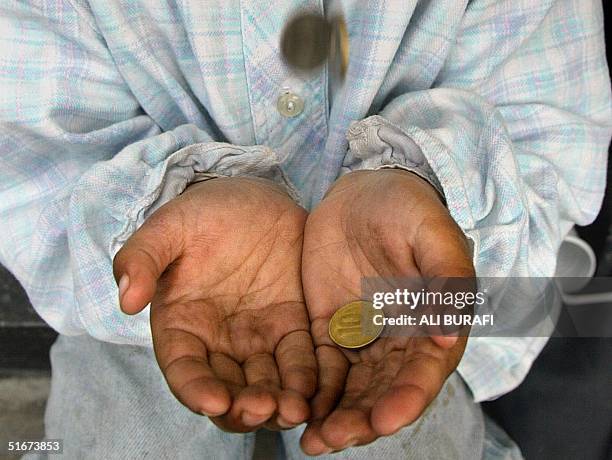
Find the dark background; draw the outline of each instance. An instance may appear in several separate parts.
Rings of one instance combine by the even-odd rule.
[[[485,411],[497,421],[518,443],[527,459],[612,459],[612,339],[556,338],[552,337],[525,381],[516,390],[494,402],[484,404]],[[23,290],[9,273],[0,266],[0,376],[25,371],[49,369],[48,351],[56,336],[44,323],[32,309]],[[577,229],[579,234],[592,245],[597,255],[598,261],[597,275],[612,277],[612,181],[608,180],[608,187],[601,213],[593,225]],[[609,31],[612,20],[612,1],[603,0],[606,19],[606,40],[608,44],[608,62],[611,62],[612,35]],[[608,162],[609,179],[612,164]],[[608,311],[612,311],[612,305],[608,305]]]
[[[485,404],[485,409],[510,435],[518,443],[527,459],[612,459],[612,339],[582,338],[557,338],[553,337],[538,358],[526,379],[516,390],[494,402]],[[598,263],[597,276],[612,276],[612,161],[609,161],[607,190],[601,212],[596,221],[588,227],[576,228],[581,237],[590,243],[597,255]],[[603,0],[608,63],[612,63],[612,1]],[[605,306],[612,313],[612,304]],[[612,277],[609,285],[612,292]]]

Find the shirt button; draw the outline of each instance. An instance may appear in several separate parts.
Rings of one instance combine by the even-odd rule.
[[[281,115],[288,118],[295,117],[299,115],[303,112],[304,106],[304,102],[302,98],[297,95],[290,92],[285,92],[278,98],[277,105],[277,109]]]

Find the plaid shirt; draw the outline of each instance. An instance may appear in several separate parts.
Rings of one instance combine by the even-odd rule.
[[[474,244],[474,262],[479,276],[551,276],[554,272],[557,248],[572,225],[590,223],[598,212],[604,189],[607,151],[612,121],[610,86],[604,48],[601,3],[597,0],[346,0],[341,2],[351,41],[350,64],[344,85],[331,95],[327,67],[302,76],[284,65],[278,48],[282,27],[298,8],[321,11],[322,1],[183,0],[172,2],[149,0],[2,0],[0,14],[0,259],[23,284],[35,308],[52,327],[65,334],[88,334],[105,341],[151,346],[148,310],[132,318],[120,313],[111,267],[113,255],[154,209],[181,192],[197,173],[264,176],[284,184],[307,207],[313,207],[340,173],[395,164],[416,170],[442,189],[451,214]],[[474,338],[458,368],[478,401],[498,396],[519,384],[547,339],[541,338]],[[306,102],[301,115],[286,119],[275,106],[284,90],[300,96]]]

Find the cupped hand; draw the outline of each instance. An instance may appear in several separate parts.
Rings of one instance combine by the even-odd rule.
[[[392,434],[416,420],[439,392],[445,380],[457,366],[464,350],[466,339],[454,337],[381,337],[371,345],[359,351],[343,350],[331,341],[328,334],[329,321],[336,310],[348,302],[361,298],[361,281],[363,277],[395,278],[400,277],[474,277],[469,245],[433,187],[418,176],[404,170],[381,170],[350,173],[337,181],[316,209],[310,214],[305,228],[302,267],[303,284],[319,369],[319,386],[311,405],[312,417],[302,437],[301,444],[306,453],[316,455],[372,442],[379,437]]]
[[[306,212],[294,203],[286,193],[269,181],[252,178],[218,178],[189,186],[185,192],[160,208],[131,236],[114,258],[114,273],[120,287],[120,304],[123,311],[130,314],[138,313],[150,302],[150,318],[155,354],[170,389],[179,401],[194,412],[208,416],[223,430],[240,432],[251,431],[263,425],[273,429],[292,427],[306,420],[310,412],[307,400],[316,390],[317,369],[301,285],[300,261]]]

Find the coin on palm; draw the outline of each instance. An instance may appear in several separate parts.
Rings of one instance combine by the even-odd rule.
[[[348,303],[336,311],[332,317],[329,324],[329,334],[331,339],[338,345],[344,348],[354,349],[363,347],[375,341],[380,335],[384,327],[382,319],[383,315],[382,310],[376,310],[370,302],[358,300]],[[375,316],[380,316],[380,318],[375,318]]]

